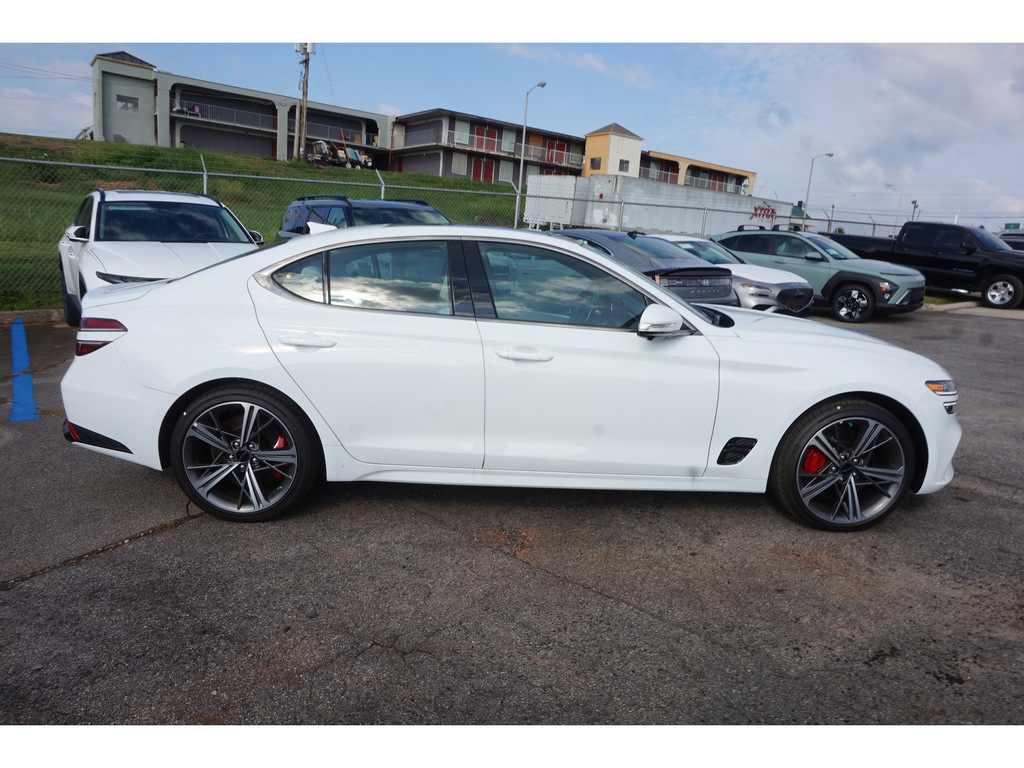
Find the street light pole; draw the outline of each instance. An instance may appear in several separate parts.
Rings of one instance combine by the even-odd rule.
[[[809,195],[811,187],[811,182],[813,173],[813,169],[815,160],[821,157],[833,157],[834,153],[830,152],[818,155],[812,158],[808,180],[807,191],[804,200],[804,209],[805,215],[809,210]]]
[[[526,141],[528,102],[530,93],[533,89],[538,87],[542,88],[546,87],[546,81],[540,81],[526,92],[524,107],[524,113],[522,137],[521,142],[521,155],[516,199],[515,216],[513,228],[518,228],[521,195],[524,187],[524,172]]]

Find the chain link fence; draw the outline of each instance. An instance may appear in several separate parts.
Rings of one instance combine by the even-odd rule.
[[[57,244],[87,194],[96,189],[136,189],[212,195],[229,207],[248,229],[259,231],[268,244],[274,242],[285,208],[298,196],[316,194],[344,195],[354,199],[422,199],[442,212],[455,223],[512,227],[515,219],[515,192],[475,191],[389,184],[371,171],[359,172],[367,181],[360,181],[262,176],[194,170],[96,164],[0,157],[0,278],[0,309],[60,306],[60,276]]]
[[[769,222],[732,211],[651,203],[525,195],[518,206],[515,191],[496,191],[481,183],[480,190],[386,183],[381,174],[368,170],[336,173],[334,169],[308,169],[268,162],[263,167],[270,173],[309,173],[317,178],[236,173],[217,167],[231,165],[231,156],[206,158],[197,151],[158,151],[154,148],[128,147],[120,152],[91,155],[93,142],[75,143],[76,156],[102,162],[74,162],[36,157],[0,157],[0,310],[60,306],[60,279],[57,244],[87,194],[98,188],[159,190],[215,196],[230,208],[247,229],[259,231],[267,243],[273,243],[287,205],[299,196],[315,194],[344,195],[354,199],[422,199],[442,212],[455,224],[545,229],[586,227],[657,233],[679,233],[705,237],[736,229],[740,223],[785,228],[804,222],[775,214]],[[821,219],[810,223],[813,230],[892,237],[899,229],[899,223]],[[168,168],[176,163],[186,167]]]

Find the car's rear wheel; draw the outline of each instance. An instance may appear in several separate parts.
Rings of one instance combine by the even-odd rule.
[[[835,318],[843,322],[856,323],[864,322],[873,316],[875,308],[875,299],[870,289],[866,285],[855,283],[847,283],[840,286],[833,295],[831,303],[832,312]]]
[[[774,496],[791,515],[812,527],[837,531],[857,530],[873,525],[891,513],[909,492],[915,465],[914,444],[901,422],[886,409],[861,399],[843,399],[827,403],[804,414],[789,430],[780,445],[773,462],[769,485]]]
[[[175,477],[187,496],[200,508],[219,518],[236,521],[263,521],[279,515],[305,495],[318,473],[317,444],[314,428],[295,406],[276,395],[253,386],[223,387],[201,396],[190,405],[176,424],[171,437],[171,462]]]
[[[986,279],[982,288],[982,294],[983,302],[988,306],[993,308],[1008,309],[1016,308],[1024,298],[1024,287],[1021,280],[1014,276],[1006,274],[1000,274]]]

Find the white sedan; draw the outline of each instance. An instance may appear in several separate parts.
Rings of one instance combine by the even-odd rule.
[[[452,225],[339,229],[252,252],[175,280],[107,286],[87,293],[74,361],[62,382],[66,438],[76,445],[157,469],[170,468],[189,499],[210,514],[229,520],[267,520],[297,503],[317,478],[498,486],[773,493],[784,509],[807,524],[836,531],[863,528],[885,517],[910,493],[934,493],[949,483],[960,430],[955,415],[957,392],[946,371],[928,359],[869,337],[795,318],[734,308],[696,307],[608,257],[568,241],[516,230]]]
[[[140,190],[99,190],[86,196],[58,243],[65,322],[77,326],[81,315],[81,298],[89,291],[106,284],[157,280],[187,274],[208,265],[256,248],[263,240],[259,233],[247,231],[228,208],[211,196]]]

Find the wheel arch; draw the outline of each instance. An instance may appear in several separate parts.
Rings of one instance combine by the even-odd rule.
[[[170,466],[170,448],[171,436],[178,419],[193,401],[211,391],[226,386],[243,386],[257,388],[268,394],[283,400],[299,414],[306,422],[310,432],[316,439],[318,462],[318,474],[322,477],[325,470],[325,459],[323,439],[315,425],[306,414],[304,409],[292,398],[280,390],[260,381],[240,377],[236,378],[229,377],[206,381],[190,389],[178,397],[166,413],[161,424],[158,439],[159,456],[161,465],[166,471]]]
[[[881,306],[885,304],[878,286],[878,278],[862,272],[840,271],[831,276],[822,289],[821,294],[823,298],[830,302],[833,296],[840,286],[850,283],[863,284],[869,288],[876,301],[876,305]]]
[[[850,391],[829,396],[811,405],[794,418],[782,438],[776,443],[772,459],[772,467],[786,442],[785,437],[789,435],[794,426],[809,412],[834,401],[850,399],[864,400],[887,410],[900,420],[912,440],[915,453],[915,463],[914,472],[911,482],[911,490],[915,492],[921,488],[927,470],[929,454],[927,441],[923,428],[912,412],[897,400],[876,392],[864,391]]]

